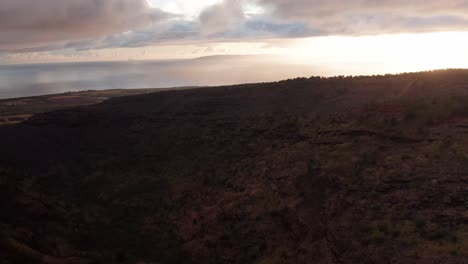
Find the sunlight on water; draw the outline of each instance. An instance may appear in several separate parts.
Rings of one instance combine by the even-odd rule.
[[[378,35],[374,36],[346,37],[337,36],[309,38],[293,40],[288,48],[284,50],[284,54],[290,55],[290,60],[299,63],[309,64],[313,61],[318,62],[325,67],[331,68],[341,74],[366,74],[403,72],[450,68],[468,68],[468,32],[441,32],[439,33],[411,34]]]
[[[306,76],[314,72],[310,66],[298,65],[291,65],[286,68],[274,67],[274,60],[253,56],[243,56],[225,57],[224,56],[189,60],[159,61],[129,62],[103,62],[64,64],[9,65],[0,66],[0,98],[8,98],[41,95],[71,91],[112,89],[151,88],[161,88],[183,86],[196,86],[234,84],[252,82],[274,81],[297,76]]]
[[[99,62],[56,64],[0,65],[0,98],[30,96],[70,91],[127,88],[153,88],[183,86],[195,86],[216,85],[274,81],[297,77],[347,75],[364,75],[407,72],[449,68],[468,68],[468,33],[450,32],[448,33],[406,34],[355,37],[340,37],[336,36],[307,38],[292,40],[286,42],[279,40],[270,47],[263,47],[269,51],[273,54],[252,55],[215,56],[192,59],[145,61]]]

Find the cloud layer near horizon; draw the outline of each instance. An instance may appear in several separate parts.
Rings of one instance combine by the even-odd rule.
[[[175,15],[159,9],[167,0],[150,0],[151,6],[144,0],[0,0],[0,50],[11,52],[66,49],[71,50],[101,49],[120,47],[141,47],[165,43],[254,40],[269,38],[288,38],[333,35],[363,35],[468,30],[468,1],[464,0],[315,0],[221,0],[217,2],[200,0],[201,12],[195,16],[182,13]],[[251,12],[252,5],[258,12]],[[186,0],[178,0],[178,4]]]

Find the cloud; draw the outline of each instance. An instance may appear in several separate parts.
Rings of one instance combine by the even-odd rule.
[[[217,41],[253,41],[270,38],[291,38],[332,35],[370,35],[381,34],[468,30],[468,1],[464,0],[269,0],[206,0],[200,3],[189,0],[178,0],[174,2],[166,0],[152,0],[152,5],[169,10],[167,6],[157,3],[165,3],[170,6],[172,11],[180,10],[177,16],[150,7],[146,0],[0,0],[0,50],[21,52],[57,50],[64,49],[68,51],[127,47],[131,48],[165,44],[195,43]],[[199,7],[196,12],[186,11],[195,7]]]
[[[269,13],[269,18],[273,20],[301,22],[306,23],[322,35],[334,34],[339,35],[360,35],[394,33],[406,33],[451,30],[468,30],[468,2],[464,0],[448,0],[444,1],[434,0],[321,0],[297,0],[293,1],[277,0],[257,0],[257,4],[264,7]]]
[[[170,16],[166,13],[149,6],[146,0],[0,0],[0,50],[14,50],[32,48],[53,43],[97,37],[130,30],[163,20]]]
[[[244,12],[242,7],[243,1],[239,0],[224,0],[223,2],[211,6],[206,9],[200,14],[199,19],[203,32],[207,34],[218,33],[230,30],[242,23],[245,19]]]

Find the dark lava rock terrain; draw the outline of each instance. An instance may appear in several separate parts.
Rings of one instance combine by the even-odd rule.
[[[258,263],[468,263],[468,70],[444,71],[365,77],[304,78],[271,83],[160,92],[112,99],[100,104],[40,114],[21,124],[0,127],[0,263]]]

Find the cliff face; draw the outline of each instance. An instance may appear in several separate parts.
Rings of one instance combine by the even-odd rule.
[[[468,187],[468,71],[442,71],[393,76],[321,79],[317,78],[290,80],[284,82],[166,92],[118,98],[96,105],[41,114],[21,125],[0,127],[0,245],[0,263],[234,263],[466,263],[468,254],[467,201]]]

